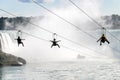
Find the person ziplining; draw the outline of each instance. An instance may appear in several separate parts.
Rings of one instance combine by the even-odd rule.
[[[100,40],[100,47],[102,44],[103,43],[107,42],[109,45],[110,43],[106,37],[105,36],[106,32],[106,28],[103,27],[102,30],[102,36],[100,37],[101,38],[96,41],[99,42]]]
[[[56,40],[57,36],[55,32],[53,35],[53,40],[50,40],[50,42],[52,42],[51,48],[54,46],[58,46],[60,48],[59,44],[57,43],[61,41],[59,39],[58,41]]]
[[[14,40],[17,40],[18,46],[18,48],[21,43],[24,48],[24,43],[21,41],[26,39],[21,39],[21,37],[19,37],[23,34],[22,33],[19,29],[17,33],[18,33],[17,36],[18,34],[18,38]]]
[[[105,43],[105,40],[109,45],[110,43],[105,36],[105,34],[101,34],[103,35],[100,37],[101,38],[97,40],[97,42],[100,41],[100,45],[101,47],[102,43]]]
[[[24,45],[22,41],[22,40],[26,40],[25,39],[21,39],[19,35],[17,39],[14,40],[17,40],[18,46],[18,48],[21,43],[24,48]]]

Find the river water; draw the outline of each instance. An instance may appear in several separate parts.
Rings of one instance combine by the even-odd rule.
[[[119,62],[113,61],[86,61],[82,60],[84,61],[69,61],[53,62],[48,62],[32,63],[28,63],[27,65],[18,67],[1,67],[0,70],[0,80],[120,80],[120,66]]]

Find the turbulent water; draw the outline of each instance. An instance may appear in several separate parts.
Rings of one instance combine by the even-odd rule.
[[[1,80],[120,80],[120,64],[118,62],[112,61],[106,61],[108,62],[104,61],[80,61],[74,62],[76,61],[71,62],[73,61],[66,62],[62,61],[63,62],[42,62],[38,64],[36,63],[30,64],[24,65],[26,66],[16,67],[6,67],[0,68],[1,74],[0,72],[1,76]]]

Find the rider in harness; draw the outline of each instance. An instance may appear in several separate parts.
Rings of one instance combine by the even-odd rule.
[[[101,37],[97,42],[100,41],[100,45],[101,47],[102,43],[105,43],[105,41],[109,44],[110,43],[107,39],[103,33]]]
[[[53,35],[53,40],[49,40],[52,42],[51,48],[54,46],[58,46],[60,48],[59,44],[57,43],[61,41],[59,40],[60,41],[56,41],[57,35],[55,32]]]
[[[18,46],[18,48],[21,43],[24,48],[24,45],[22,41],[22,40],[26,40],[25,39],[21,39],[22,34],[21,30],[18,30],[17,34],[18,38],[14,40],[17,40]]]
[[[14,40],[17,40],[18,45],[18,47],[21,43],[24,48],[24,45],[22,41],[22,40],[26,40],[25,39],[21,39],[19,35],[17,39]]]
[[[60,40],[58,41],[57,42],[55,38],[52,40],[54,41],[50,40],[52,43],[51,48],[54,46],[58,46],[60,48],[59,44],[56,43],[60,42]]]

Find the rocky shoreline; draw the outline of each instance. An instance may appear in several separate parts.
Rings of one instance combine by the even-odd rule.
[[[6,53],[5,53],[1,51],[0,52],[0,66],[21,66],[26,64],[26,60],[22,59],[24,58],[19,57]]]

